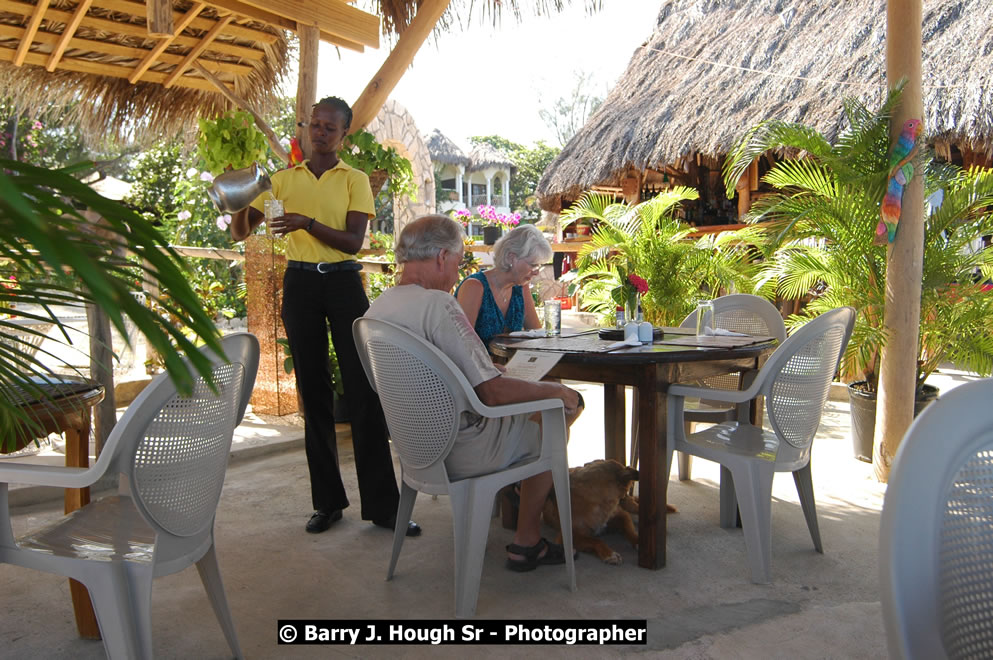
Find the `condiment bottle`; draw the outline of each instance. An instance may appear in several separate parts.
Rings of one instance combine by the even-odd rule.
[[[647,321],[644,321],[639,324],[638,335],[639,340],[643,343],[653,343],[653,327],[651,323]]]

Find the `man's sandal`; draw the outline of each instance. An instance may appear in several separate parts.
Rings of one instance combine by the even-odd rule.
[[[565,563],[566,558],[563,546],[549,542],[545,538],[541,538],[535,545],[528,547],[511,543],[506,546],[507,552],[523,556],[525,559],[517,559],[507,558],[506,566],[510,570],[517,572],[525,572],[532,571],[540,565],[553,565]],[[547,548],[544,555],[540,554]]]

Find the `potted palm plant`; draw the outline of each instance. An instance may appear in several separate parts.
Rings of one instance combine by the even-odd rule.
[[[871,461],[880,356],[884,341],[886,247],[873,244],[889,168],[890,116],[900,92],[896,89],[875,113],[854,98],[845,102],[846,127],[833,142],[808,126],[768,120],[750,129],[730,153],[724,169],[728,193],[749,164],[770,148],[805,153],[802,159],[779,159],[763,179],[776,191],[757,200],[745,221],[763,223],[776,249],[759,274],[758,288],[770,297],[776,293],[790,300],[812,295],[804,310],[786,321],[792,327],[837,306],[853,306],[859,314],[841,366],[841,379],[849,383],[856,457]],[[938,395],[924,381],[945,360],[984,376],[993,372],[993,296],[976,280],[993,276],[993,250],[973,248],[978,238],[993,232],[993,171],[981,169],[967,171],[939,161],[926,149],[916,161],[917,176],[924,176],[927,203],[925,227],[917,381],[918,410]]]
[[[561,215],[561,223],[567,224],[586,217],[597,220],[589,242],[580,249],[577,273],[570,287],[581,291],[584,308],[601,315],[608,324],[613,325],[617,305],[621,303],[614,292],[625,285],[628,274],[635,273],[648,282],[648,290],[641,298],[645,319],[657,326],[676,326],[694,309],[699,298],[717,295],[721,291],[750,289],[753,271],[752,246],[762,232],[753,228],[708,235],[694,240],[689,238],[694,229],[679,220],[676,213],[682,201],[697,199],[697,190],[678,186],[636,206],[614,201],[612,196],[588,192]]]

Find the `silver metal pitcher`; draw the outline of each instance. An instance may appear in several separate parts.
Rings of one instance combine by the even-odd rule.
[[[233,213],[248,207],[257,196],[272,189],[271,180],[266,172],[256,161],[250,166],[242,169],[226,171],[216,177],[207,189],[208,195],[217,208],[222,212]]]

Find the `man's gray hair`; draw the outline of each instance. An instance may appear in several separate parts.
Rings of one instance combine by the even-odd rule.
[[[394,249],[395,259],[398,264],[435,258],[442,249],[457,254],[463,245],[464,232],[460,224],[446,215],[433,214],[422,216],[405,226],[401,232]]]
[[[543,263],[550,261],[553,255],[552,247],[542,233],[535,225],[526,224],[518,227],[501,237],[494,246],[494,265],[504,271],[509,271],[513,266],[512,256],[517,259]]]

